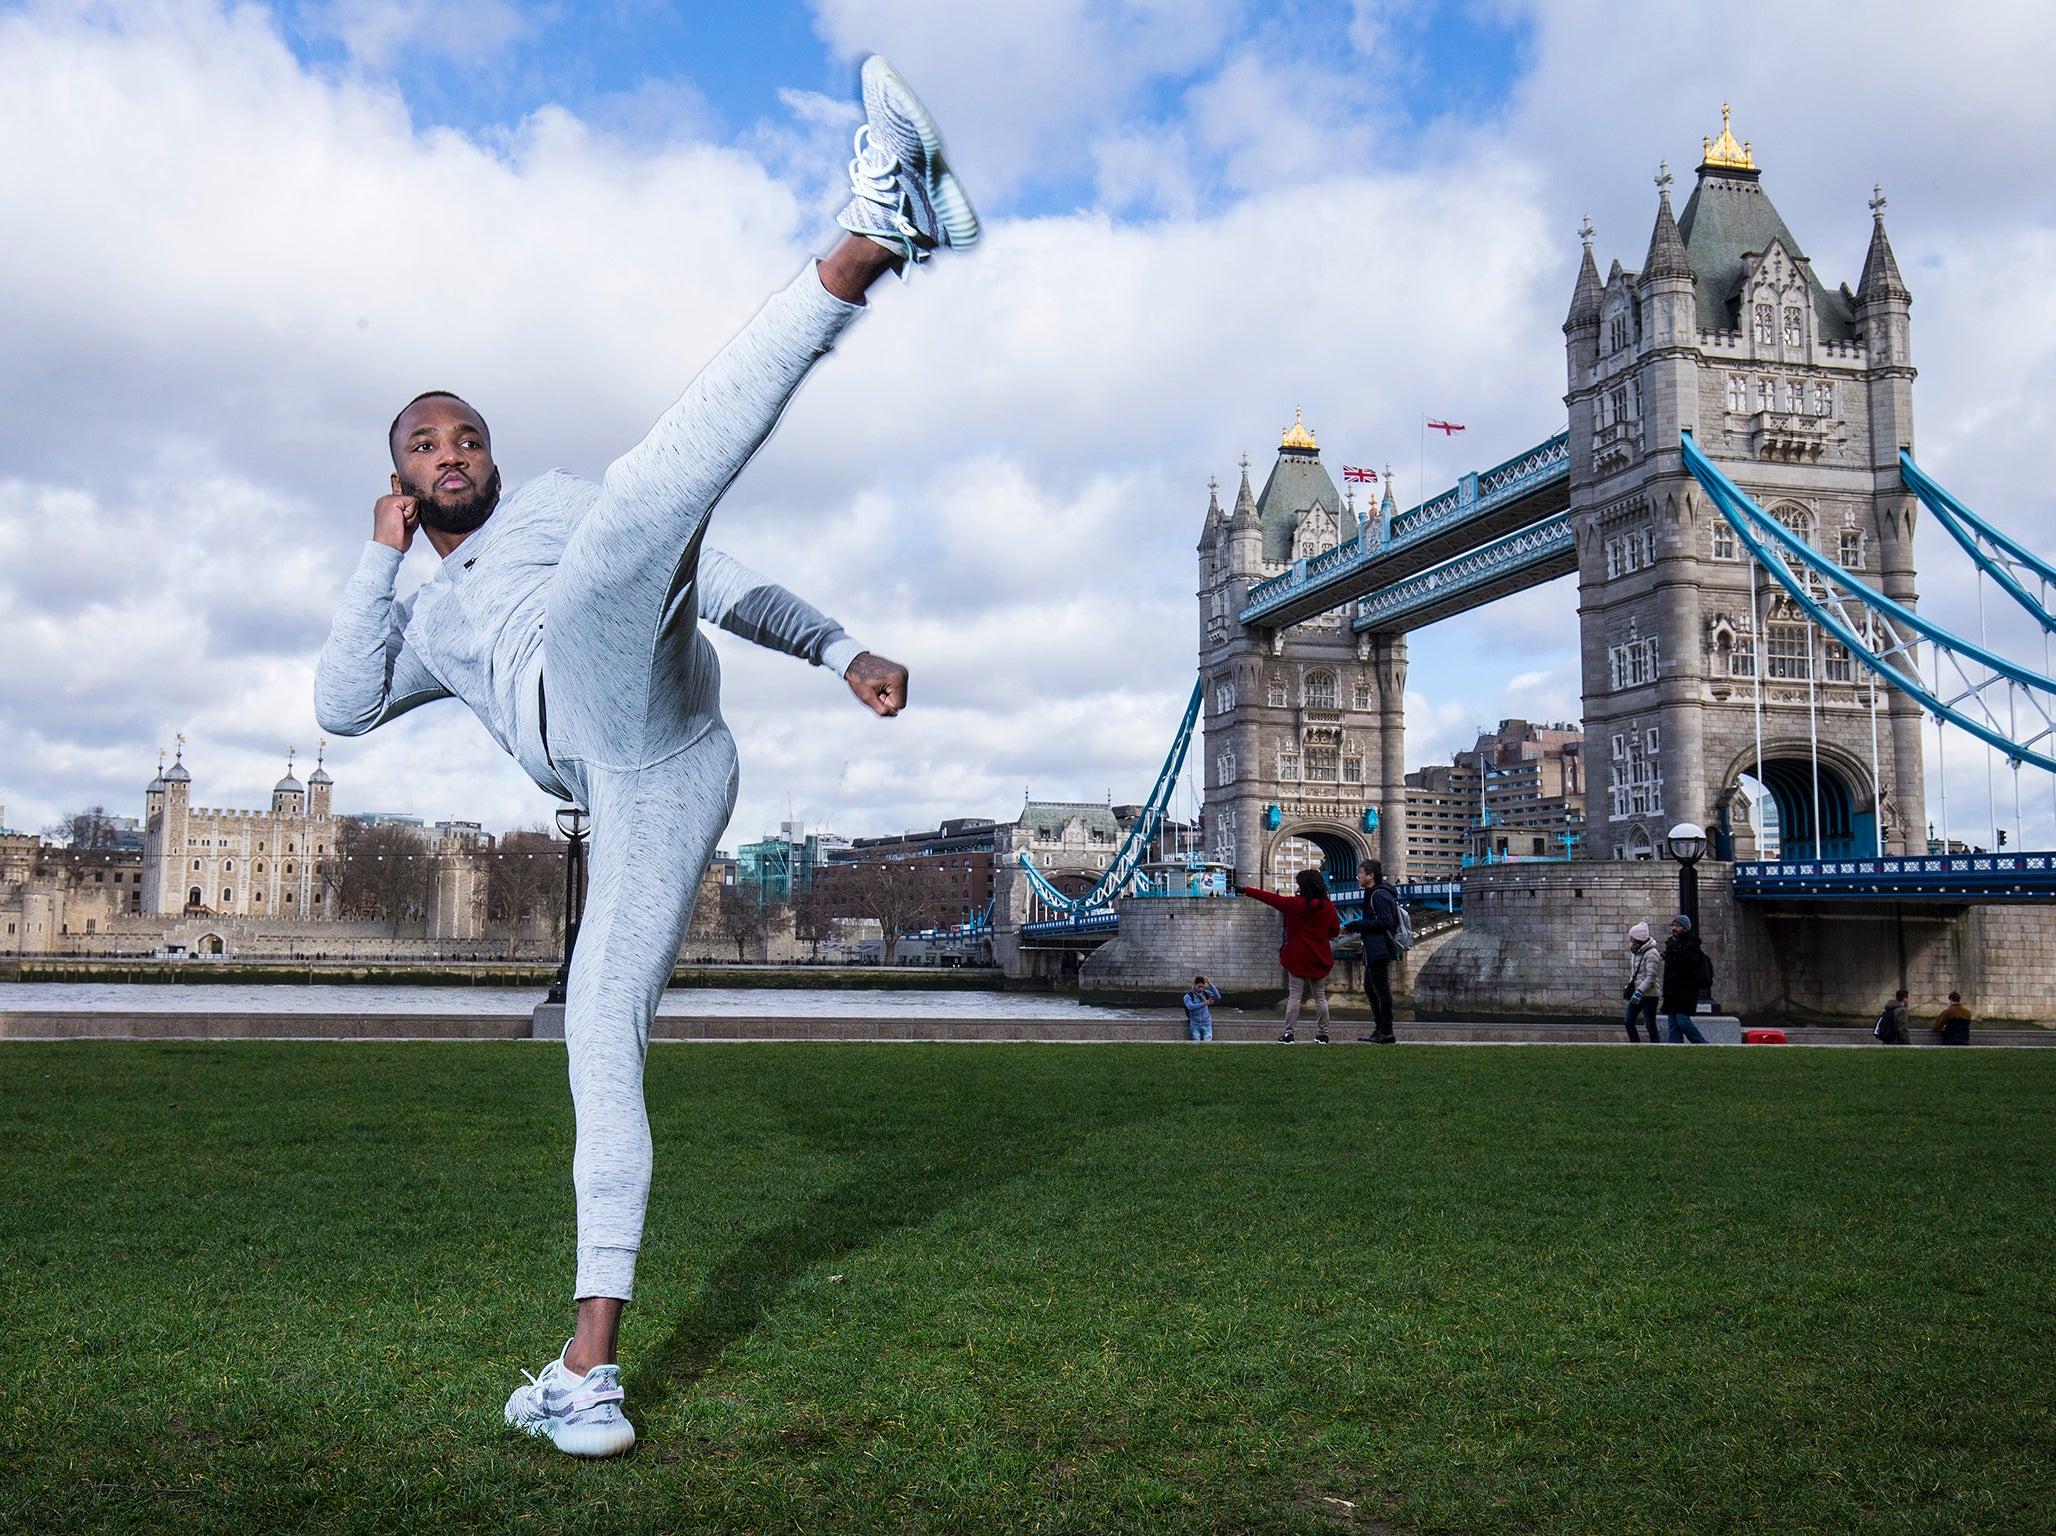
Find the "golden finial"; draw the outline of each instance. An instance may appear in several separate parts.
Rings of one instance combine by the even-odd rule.
[[[1718,140],[1703,138],[1705,166],[1716,168],[1755,170],[1751,143],[1746,141],[1738,144],[1732,136],[1730,106],[1723,103],[1723,131]]]
[[[1295,407],[1295,423],[1284,432],[1280,447],[1310,450],[1318,450],[1314,433],[1304,425],[1300,408]]]

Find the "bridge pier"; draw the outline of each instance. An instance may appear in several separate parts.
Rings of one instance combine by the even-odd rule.
[[[1978,1019],[2014,1023],[2056,1020],[2056,906],[1849,900],[1736,900],[1732,865],[1707,861],[1699,866],[1701,930],[1717,974],[1713,990],[1722,1010],[1761,1022],[1869,1023],[1900,985],[1911,991],[1916,1020],[1940,1007],[1950,990],[1959,990]],[[1570,1017],[1618,1016],[1628,927],[1645,920],[1660,941],[1676,908],[1678,868],[1670,861],[1654,860],[1494,866],[1466,872],[1464,929],[1424,963],[1415,984],[1416,1006],[1423,1018]]]

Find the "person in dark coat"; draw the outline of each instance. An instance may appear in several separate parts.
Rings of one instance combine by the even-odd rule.
[[[1368,877],[1363,917],[1343,926],[1342,931],[1362,935],[1366,993],[1374,1016],[1374,1032],[1369,1038],[1370,1043],[1396,1043],[1389,973],[1391,962],[1400,954],[1395,936],[1400,925],[1400,908],[1395,890],[1383,880],[1381,861],[1369,859],[1361,867]]]
[[[1333,968],[1332,940],[1341,932],[1339,919],[1320,871],[1302,870],[1296,875],[1297,897],[1280,896],[1257,887],[1242,887],[1241,894],[1279,910],[1285,919],[1285,938],[1279,956],[1288,978],[1284,1041],[1291,1041],[1304,994],[1311,991],[1317,1016],[1317,1042],[1326,1043],[1330,1016],[1324,981]]]
[[[1708,1043],[1693,1021],[1701,992],[1711,985],[1712,967],[1689,916],[1679,913],[1670,922],[1670,935],[1665,944],[1660,1010],[1669,1018],[1669,1043]]]

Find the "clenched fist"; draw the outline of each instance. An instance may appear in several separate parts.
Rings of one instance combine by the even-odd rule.
[[[908,671],[904,666],[868,651],[859,654],[851,663],[844,674],[848,686],[860,702],[882,718],[895,716],[906,706],[908,692]]]
[[[416,497],[402,492],[397,476],[393,480],[394,492],[378,498],[375,504],[373,540],[404,553],[409,549],[418,525],[418,510]]]

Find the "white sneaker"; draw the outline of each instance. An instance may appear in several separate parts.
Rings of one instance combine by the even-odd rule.
[[[944,159],[939,130],[918,97],[882,56],[872,55],[862,66],[862,84],[867,120],[855,133],[855,155],[849,166],[853,197],[836,222],[847,231],[869,238],[912,263],[923,262],[937,247],[965,248],[979,239],[980,224],[961,186]]]
[[[599,1365],[579,1377],[567,1370],[560,1355],[536,1375],[528,1374],[530,1384],[516,1389],[506,1403],[506,1424],[538,1438],[548,1436],[560,1451],[577,1457],[602,1458],[622,1454],[635,1443],[635,1430],[623,1413],[618,1364]]]

